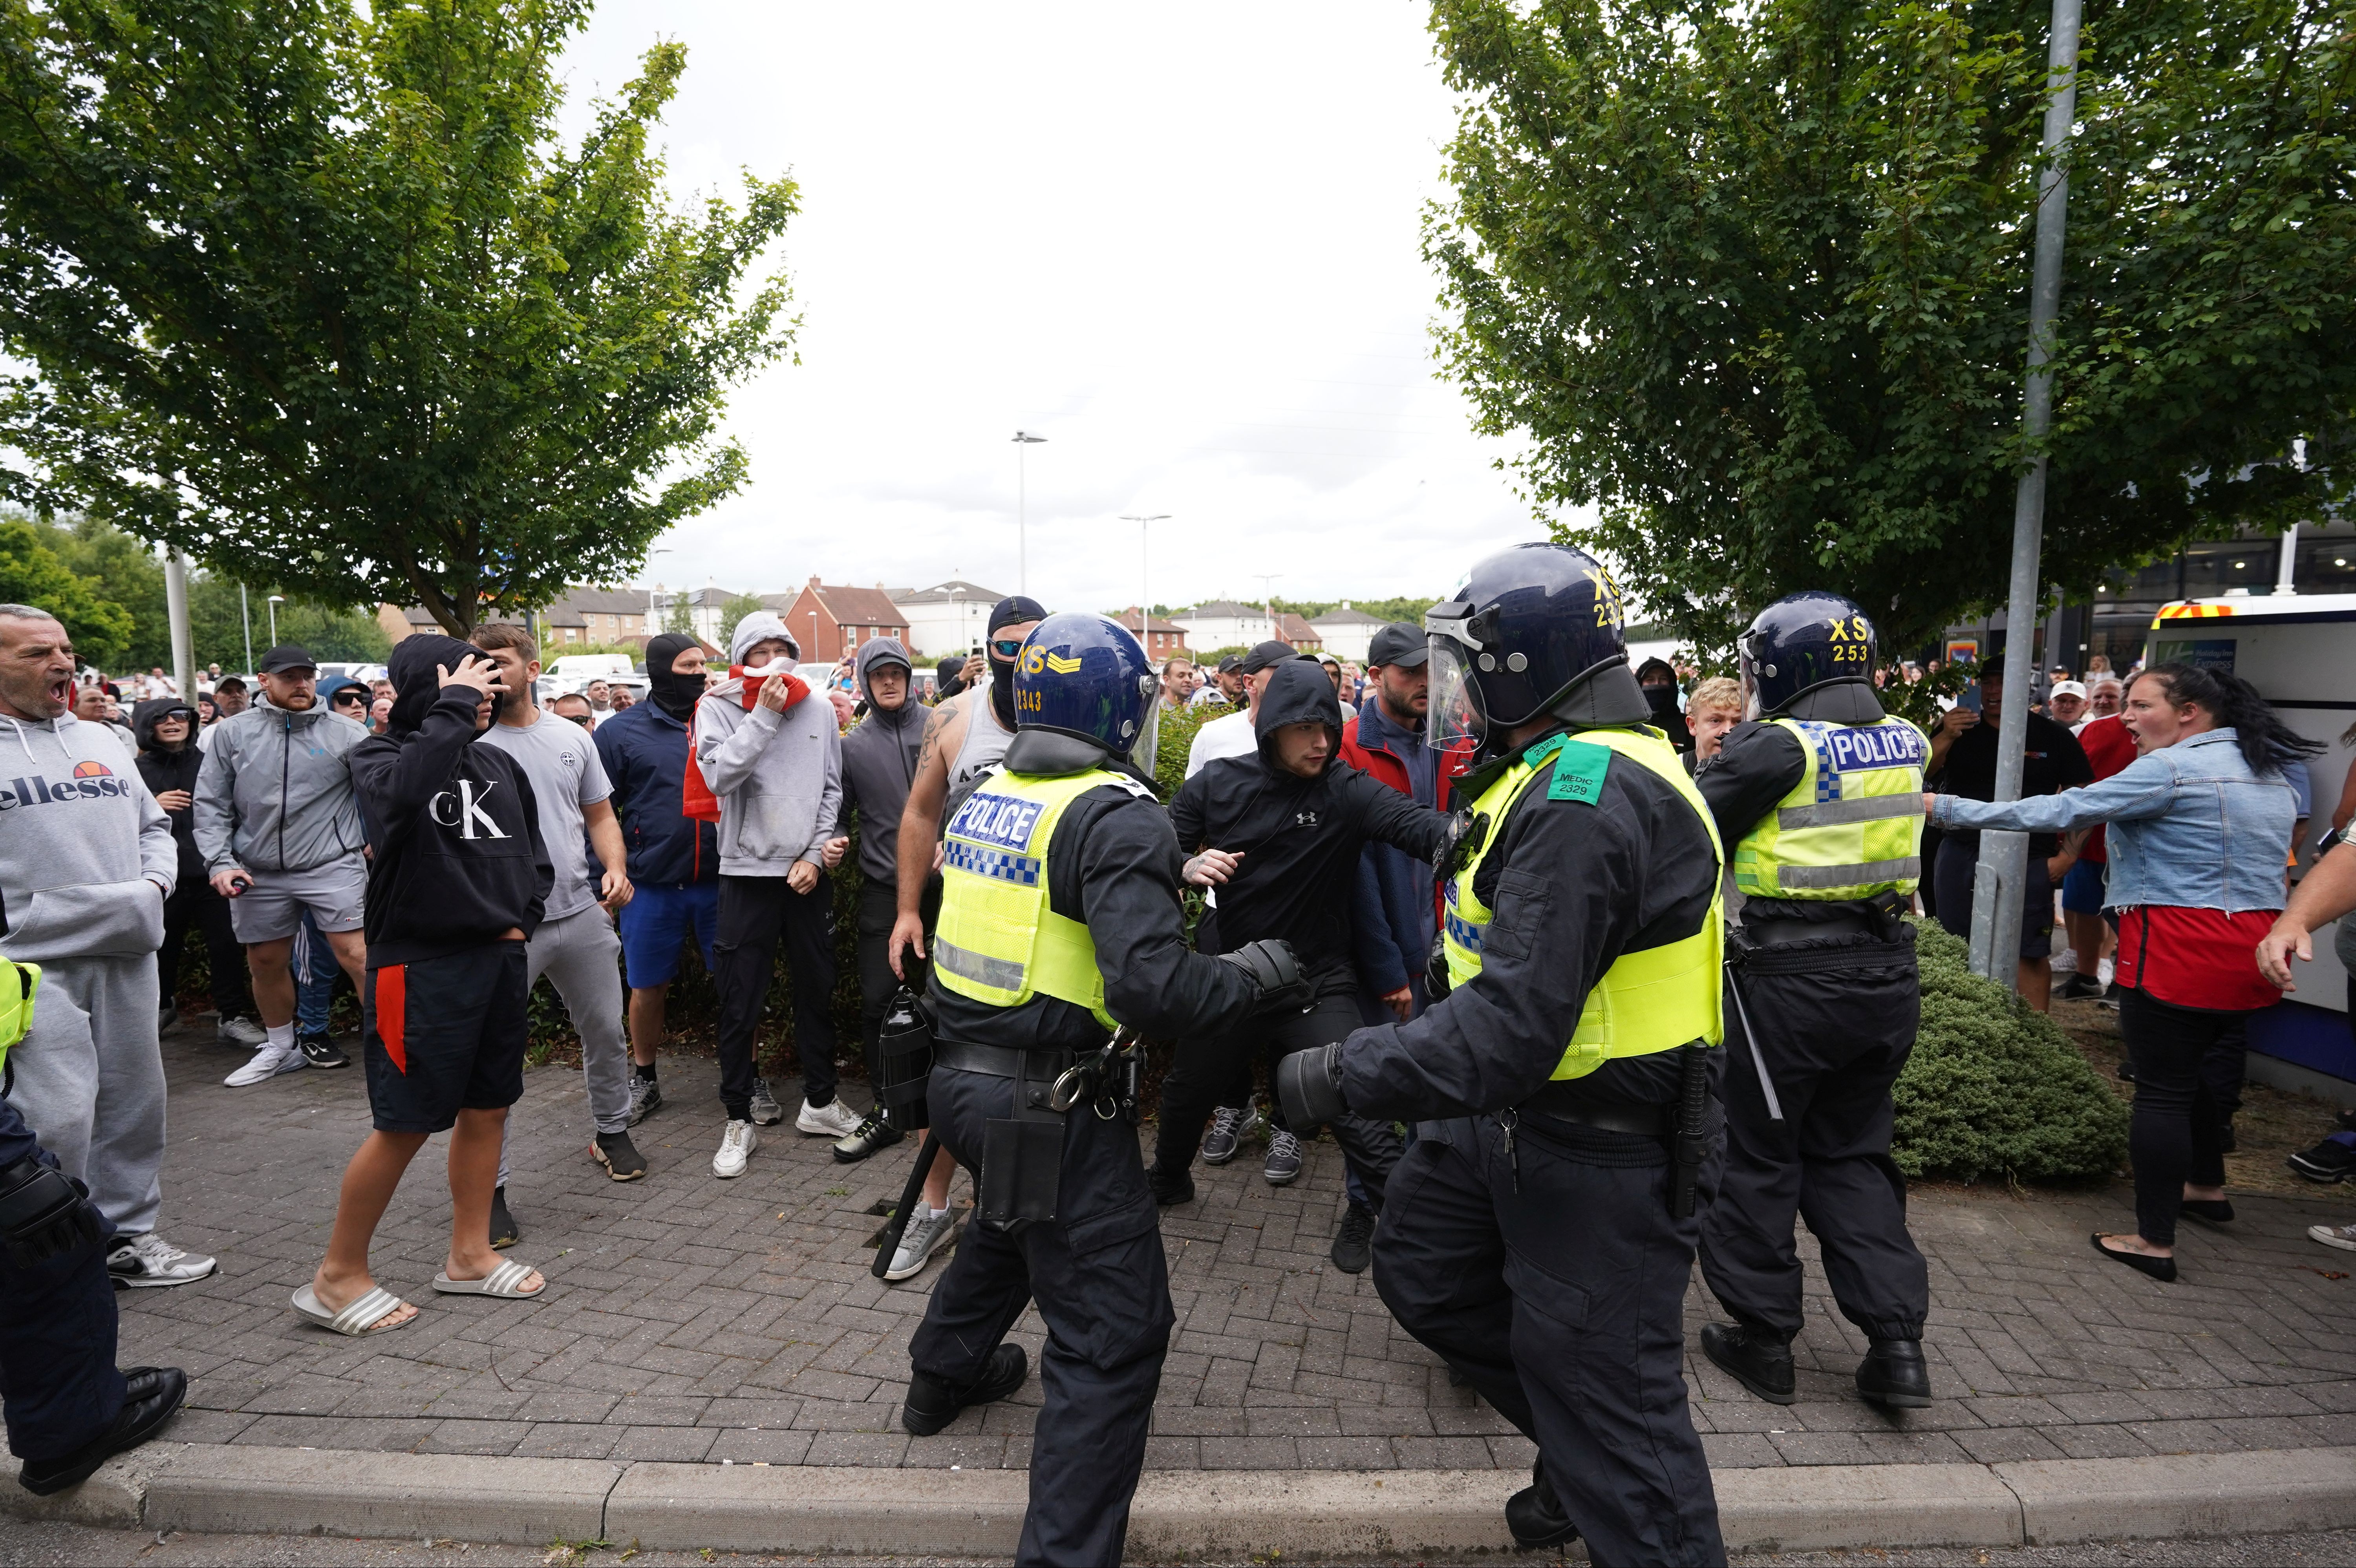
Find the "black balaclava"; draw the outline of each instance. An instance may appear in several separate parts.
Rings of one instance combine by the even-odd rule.
[[[484,656],[470,644],[442,635],[422,634],[405,638],[393,648],[388,661],[388,675],[396,691],[388,723],[388,735],[402,736],[416,732],[440,692],[439,669],[455,669],[468,656]]]
[[[698,645],[698,639],[687,634],[669,633],[651,638],[647,646],[646,668],[650,686],[649,699],[667,715],[682,723],[688,720],[695,704],[706,687],[703,674],[679,675],[671,668],[680,653]]]
[[[991,702],[1001,727],[1012,732],[1016,727],[1013,694],[1014,660],[1000,660],[992,649],[986,653],[991,678]],[[988,624],[988,636],[993,639],[1003,627],[1024,623],[1044,621],[1048,614],[1037,602],[1021,594],[1003,599],[992,609]]]

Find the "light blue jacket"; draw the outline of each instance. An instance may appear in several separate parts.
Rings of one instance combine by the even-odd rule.
[[[2294,789],[2280,771],[2254,775],[2242,755],[2234,730],[2220,728],[2141,756],[2118,773],[2089,786],[2002,805],[1940,795],[1928,819],[1933,827],[2063,833],[2107,822],[2109,869],[2104,905],[2109,908],[2157,905],[2217,909],[2228,912],[2284,908],[2286,874],[2297,810]]]

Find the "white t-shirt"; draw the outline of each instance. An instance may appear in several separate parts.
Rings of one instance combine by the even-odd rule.
[[[1257,751],[1258,742],[1250,709],[1245,709],[1207,722],[1197,731],[1190,747],[1185,776],[1191,778],[1211,761],[1250,754]]]
[[[565,918],[596,904],[599,868],[594,871],[586,840],[584,807],[608,798],[613,789],[587,730],[543,709],[535,724],[520,727],[495,722],[478,742],[493,745],[513,756],[532,787],[541,830],[554,872],[543,915],[545,922]]]

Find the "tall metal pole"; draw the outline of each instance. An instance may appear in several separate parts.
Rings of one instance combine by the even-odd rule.
[[[2074,121],[2081,0],[2053,0],[2049,47],[2050,100],[2043,125],[2042,147],[2049,162],[2040,180],[2036,222],[2023,432],[2032,448],[2041,448],[2051,422],[2051,337],[2060,299],[2068,187],[2062,155]],[[2008,607],[2008,636],[1999,723],[1996,799],[2006,803],[2019,798],[2030,692],[2048,462],[2040,451],[2019,483]],[[2022,916],[2029,837],[2018,832],[1983,831],[1976,869],[1970,945],[1972,968],[2010,989],[2017,984],[2018,943]]]
[[[241,613],[245,655],[243,672],[251,674],[254,668],[254,663],[252,648],[250,609],[246,586],[240,583]]]
[[[174,662],[174,677],[178,700],[191,704],[195,701],[194,662],[185,559],[176,549],[167,550],[165,565],[168,625]]]
[[[1027,595],[1027,483],[1026,445],[1043,443],[1046,439],[1018,429],[1012,440],[1018,445],[1018,555],[1019,570],[1018,592]]]
[[[1141,526],[1141,589],[1139,641],[1151,659],[1151,654],[1150,636],[1150,600],[1148,554],[1148,538],[1151,521],[1168,519],[1169,514],[1137,515],[1125,513],[1122,519],[1137,521]]]

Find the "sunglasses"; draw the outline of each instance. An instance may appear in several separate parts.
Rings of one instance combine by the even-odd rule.
[[[364,709],[368,705],[369,699],[367,694],[354,690],[345,690],[337,693],[331,700],[333,706],[348,706]]]
[[[591,716],[585,715],[564,714],[560,716],[585,729],[590,728],[592,724]]]
[[[1023,645],[1023,639],[992,639],[989,645],[993,654],[1002,658],[1012,659],[1019,655]]]

